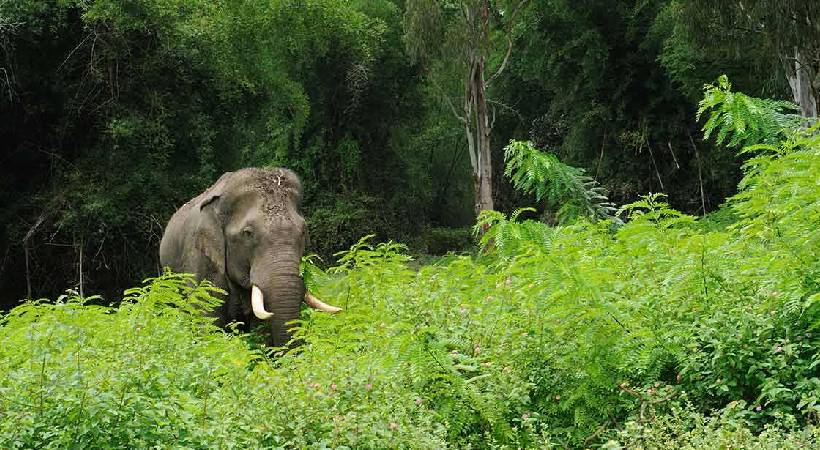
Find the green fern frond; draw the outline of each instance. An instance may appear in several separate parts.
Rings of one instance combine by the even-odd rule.
[[[529,141],[520,141],[512,140],[505,150],[505,174],[511,181],[515,188],[525,193],[534,195],[537,201],[544,202],[557,213],[560,222],[566,223],[580,217],[585,217],[593,221],[604,219],[617,221],[614,207],[608,200],[602,187],[581,169],[562,163],[554,154],[541,152]]]
[[[730,147],[747,147],[759,144],[775,144],[788,138],[802,126],[805,120],[793,111],[799,111],[799,107],[791,102],[754,98],[738,92],[732,92],[732,86],[725,74],[718,78],[717,84],[706,84],[704,97],[700,102],[696,117],[698,121],[707,111],[709,115],[703,127],[704,139],[708,139],[714,135],[717,145],[725,144]]]

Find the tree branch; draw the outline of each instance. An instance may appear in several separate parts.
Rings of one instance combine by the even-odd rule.
[[[507,64],[511,54],[513,42],[511,37],[512,29],[517,13],[521,10],[522,7],[528,0],[521,0],[513,11],[508,22],[509,26],[506,32],[506,37],[508,45],[505,56],[496,72],[485,82],[485,88],[489,86],[491,82],[503,72]]]
[[[508,42],[507,50],[504,58],[501,64],[495,73],[486,81],[484,85],[485,89],[502,73],[505,68],[511,54],[512,46],[512,40],[508,33],[506,37]]]

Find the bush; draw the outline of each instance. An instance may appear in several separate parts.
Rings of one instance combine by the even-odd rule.
[[[130,293],[118,309],[87,305],[75,296],[68,296],[53,304],[32,302],[16,308],[0,322],[0,431],[0,448],[145,448],[166,447],[205,448],[314,448],[335,447],[380,448],[395,447],[442,448],[441,429],[410,392],[398,388],[394,381],[357,364],[329,359],[323,364],[290,355],[273,364],[264,354],[252,350],[237,334],[220,332],[199,311],[215,304],[208,283],[192,287],[185,276],[165,275]]]
[[[610,440],[601,447],[606,450],[635,449],[669,449],[704,450],[717,448],[759,450],[795,450],[809,448],[817,448],[820,443],[820,429],[813,426],[800,430],[789,431],[773,426],[756,433],[743,424],[743,419],[738,417],[738,412],[742,413],[744,409],[741,404],[733,404],[714,417],[706,417],[686,408],[678,408],[671,414],[660,417],[651,423],[629,422]]]

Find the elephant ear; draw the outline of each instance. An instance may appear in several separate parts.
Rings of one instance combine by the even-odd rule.
[[[224,213],[221,209],[221,194],[226,176],[223,176],[216,184],[203,195],[203,199],[198,203],[199,217],[197,227],[194,233],[194,245],[201,258],[200,269],[200,275],[210,280],[220,287],[225,288],[227,284],[225,260],[226,256],[223,220]]]

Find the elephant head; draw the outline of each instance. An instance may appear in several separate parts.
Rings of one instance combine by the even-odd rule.
[[[298,318],[302,300],[312,307],[334,313],[340,309],[325,304],[306,292],[300,273],[300,264],[308,239],[305,221],[300,212],[302,186],[297,176],[288,169],[263,169],[249,168],[223,175],[211,188],[181,208],[169,222],[160,249],[162,263],[176,270],[196,273],[199,278],[209,279],[229,292],[229,297],[219,314],[224,323],[253,315],[258,319],[269,323],[271,344],[277,346],[286,344],[291,338],[286,323]]]

